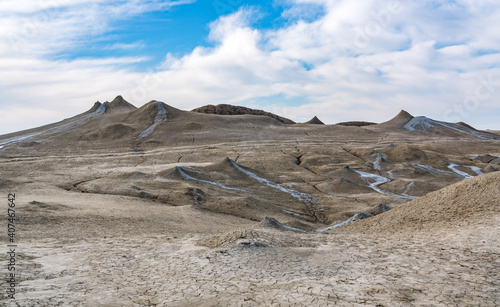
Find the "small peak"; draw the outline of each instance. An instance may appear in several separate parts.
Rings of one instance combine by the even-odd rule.
[[[221,168],[226,169],[229,167],[234,167],[233,163],[236,163],[233,160],[228,157],[226,157],[217,163],[213,165],[217,168]]]
[[[157,100],[151,100],[143,105],[140,109],[151,110],[159,110],[157,109],[161,107],[166,108],[171,108],[170,106],[161,101]]]
[[[409,118],[411,119],[415,117],[413,116],[408,112],[404,110],[401,110],[396,117],[402,117]]]
[[[311,124],[324,125],[324,123],[320,120],[319,119],[317,116],[314,116],[312,119],[305,123],[306,124]]]
[[[82,114],[88,114],[96,112],[103,104],[101,102],[97,101],[98,102],[95,102],[93,106],[89,110]]]
[[[125,99],[120,95],[116,96],[110,103],[110,105],[117,106],[124,104],[128,104],[127,100],[126,102]]]
[[[106,112],[110,112],[117,111],[119,112],[130,111],[137,109],[137,108],[128,102],[120,95],[118,95],[113,101],[105,103],[106,107]]]
[[[411,114],[404,110],[401,110],[397,115],[390,120],[386,122],[379,124],[379,127],[397,128],[401,128],[415,117],[411,115]]]
[[[96,101],[90,111],[92,111],[92,112],[97,110],[102,105],[98,100],[97,103]]]

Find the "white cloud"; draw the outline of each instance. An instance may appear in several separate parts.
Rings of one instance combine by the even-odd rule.
[[[126,0],[114,0],[110,1],[100,0],[50,0],[46,1],[38,0],[0,1],[1,30],[0,37],[9,44],[0,50],[28,55],[43,55],[52,54],[78,47],[82,48],[93,43],[110,30],[113,22],[129,19],[149,11],[162,10],[175,6],[193,2],[195,0],[164,1],[154,0],[148,1]]]
[[[18,113],[24,108],[47,110],[43,120],[35,121],[35,115],[25,127],[45,123],[83,111],[96,100],[111,99],[118,93],[138,106],[152,99],[160,99],[179,108],[189,109],[205,104],[227,103],[248,105],[267,109],[296,120],[306,120],[316,115],[328,123],[351,120],[384,121],[404,108],[416,115],[425,115],[439,119],[457,119],[466,121],[481,128],[500,128],[491,116],[488,122],[482,121],[481,114],[500,114],[497,101],[500,97],[500,84],[485,86],[483,80],[500,80],[500,29],[496,22],[500,16],[500,5],[493,1],[415,1],[372,0],[363,2],[340,0],[289,0],[293,5],[282,15],[291,17],[293,21],[274,29],[257,29],[252,26],[260,14],[253,8],[247,8],[213,22],[210,26],[210,38],[215,47],[197,47],[190,53],[177,57],[165,51],[166,61],[148,73],[135,73],[126,69],[128,63],[144,61],[144,57],[122,59],[118,58],[96,60],[54,61],[44,55],[75,47],[106,34],[111,24],[102,21],[129,18],[131,13],[159,9],[163,2],[115,1],[61,1],[56,16],[37,28],[32,39],[23,42],[26,53],[14,54],[6,44],[0,44],[0,70],[10,72],[0,74],[0,92],[6,101],[0,108],[3,113],[15,102]],[[7,27],[0,27],[0,38],[8,37],[9,30],[16,29],[27,19],[15,17],[16,10],[36,15],[43,11],[32,10],[34,1],[16,1],[20,5],[10,9],[11,15],[1,22]],[[137,41],[137,45],[110,44],[109,48],[148,48]],[[13,130],[14,119],[0,127],[0,133]],[[281,98],[294,100],[294,105],[287,105]],[[304,99],[304,105],[296,105],[299,99]],[[318,5],[324,7],[319,14]]]
[[[115,43],[104,47],[103,49],[106,50],[124,50],[139,49],[143,49],[146,47],[143,41],[137,41],[129,44],[121,43]]]

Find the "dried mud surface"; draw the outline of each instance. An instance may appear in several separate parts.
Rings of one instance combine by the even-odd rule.
[[[348,127],[329,125],[283,125],[273,119],[246,115],[225,117],[181,111],[153,102],[137,110],[118,100],[85,114],[86,123],[73,128],[73,118],[63,122],[62,127],[69,128],[59,135],[58,125],[28,132],[38,136],[23,140],[22,133],[0,138],[0,198],[16,192],[16,229],[18,285],[15,300],[8,300],[4,290],[0,298],[1,306],[432,306],[500,306],[500,190],[499,140],[468,137],[456,138],[456,131],[449,135],[405,131],[387,126],[405,124],[412,117],[404,112],[384,126]],[[343,227],[358,214],[370,217]],[[7,232],[6,206],[0,228]],[[4,252],[0,264],[6,274],[7,256]],[[2,234],[2,245],[6,248],[8,239]]]

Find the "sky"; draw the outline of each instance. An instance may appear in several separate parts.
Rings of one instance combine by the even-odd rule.
[[[403,109],[415,115],[451,122],[463,121],[480,129],[500,129],[500,2],[493,0],[425,0],[421,1],[393,0],[162,0],[0,0],[0,135],[55,122],[86,111],[97,101],[110,101],[119,94],[138,107],[152,100],[159,100],[179,109],[188,110],[207,104],[233,104],[266,110],[303,123],[316,115],[327,124],[355,120],[382,122],[390,119]]]

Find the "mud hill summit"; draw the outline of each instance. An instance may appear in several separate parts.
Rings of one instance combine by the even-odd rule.
[[[378,127],[389,128],[401,128],[410,121],[414,118],[411,114],[404,110],[401,110],[397,115],[388,121],[382,123],[378,125]]]
[[[129,112],[134,110],[138,108],[128,102],[120,95],[110,102],[107,101],[103,103],[97,101],[91,109],[83,114],[88,114],[93,113],[99,110],[103,110],[105,114],[106,113],[109,113],[114,112],[112,113],[121,112]]]
[[[105,102],[104,105],[106,108],[106,112],[130,112],[135,110],[138,108],[126,101],[123,97],[119,95],[113,101],[109,102]]]
[[[304,123],[307,124],[324,125],[324,123],[316,116],[314,116],[313,118],[306,122]]]
[[[439,135],[447,137],[473,137],[481,139],[499,139],[497,134],[477,130],[469,125],[461,122],[459,123],[449,123],[435,120],[422,116],[415,117],[403,110],[396,116],[388,121],[375,126],[376,128],[389,129],[402,129],[413,132]]]
[[[170,144],[205,144],[228,141],[283,140],[293,140],[303,136],[343,139],[361,139],[389,132],[407,138],[426,135],[438,138],[467,138],[488,140],[493,139],[500,139],[499,135],[477,130],[467,125],[443,122],[424,117],[414,117],[405,111],[401,111],[395,118],[381,124],[361,122],[348,122],[335,125],[325,125],[316,116],[306,123],[309,125],[295,125],[293,121],[265,111],[230,105],[210,105],[198,108],[190,112],[181,110],[159,101],[151,101],[138,108],[128,102],[120,95],[110,102],[97,102],[86,112],[53,124],[11,134],[0,136],[0,145],[2,150],[15,151],[20,147],[25,152],[29,147],[32,152],[48,150],[55,147],[59,151],[75,150],[73,148],[103,150],[111,145],[122,150],[129,148],[140,148]]]

